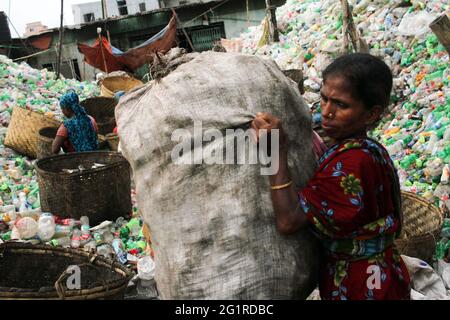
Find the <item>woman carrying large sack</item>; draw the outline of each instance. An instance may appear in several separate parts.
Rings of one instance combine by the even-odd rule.
[[[408,272],[394,244],[395,237],[400,234],[402,222],[400,191],[397,173],[386,149],[375,141],[367,137],[367,130],[375,126],[389,103],[392,86],[392,73],[384,62],[368,54],[350,54],[337,59],[323,71],[323,85],[321,91],[322,129],[336,143],[321,156],[316,174],[301,191],[294,190],[287,164],[287,139],[280,120],[269,113],[258,113],[251,126],[257,131],[263,129],[280,131],[280,164],[278,173],[271,177],[271,194],[278,230],[284,234],[290,234],[309,226],[321,241],[326,253],[326,258],[321,267],[319,285],[322,299],[336,300],[389,299],[409,299],[410,289]]]

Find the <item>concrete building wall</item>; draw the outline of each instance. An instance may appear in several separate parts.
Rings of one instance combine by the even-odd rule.
[[[102,18],[102,13],[101,2],[97,1],[99,2],[92,2],[74,5],[72,5],[72,11],[74,16],[74,20],[75,24],[80,24],[85,23],[84,19],[84,15],[86,14],[93,13],[94,15],[94,19],[97,20]]]
[[[95,74],[101,71],[94,68],[88,64],[84,62],[84,55],[79,52],[76,43],[69,44],[64,44],[62,47],[62,65],[61,67],[63,76],[67,78],[73,78],[69,62],[74,60],[77,62],[80,74],[82,80],[95,80]],[[53,67],[53,71],[56,71],[57,56],[55,50],[47,54],[38,55],[33,63],[33,66],[37,66],[40,70],[41,69],[49,65]],[[95,39],[91,39],[90,41],[83,41],[83,43],[87,43],[91,45],[94,43]]]
[[[129,14],[133,14],[141,12],[140,9],[140,5],[141,3],[145,3],[145,11],[149,11],[159,9],[159,5],[158,0],[126,0],[128,11]]]
[[[25,32],[23,36],[26,37],[39,34],[44,31],[48,30],[48,27],[44,25],[39,21],[39,22],[26,23],[26,28]]]

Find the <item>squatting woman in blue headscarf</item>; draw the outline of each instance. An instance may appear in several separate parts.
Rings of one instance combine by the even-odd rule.
[[[87,114],[85,110],[79,103],[79,97],[75,92],[71,92],[62,96],[60,100],[60,106],[64,115],[67,119],[61,125],[58,130],[52,145],[52,152],[55,154],[59,154],[61,146],[66,153],[75,152],[79,152],[94,151],[98,149],[97,132],[98,131],[95,119]]]

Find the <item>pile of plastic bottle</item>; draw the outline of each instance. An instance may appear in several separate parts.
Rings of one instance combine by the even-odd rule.
[[[65,79],[62,77],[56,81],[56,74],[45,69],[41,70],[34,69],[24,62],[20,64],[15,63],[10,59],[0,54],[0,122],[4,125],[8,125],[13,107],[18,106],[44,114],[62,120],[63,116],[58,103],[60,97],[68,91],[73,90],[78,94],[81,100],[90,97],[99,95],[99,89],[95,82],[82,82],[72,79]]]
[[[386,146],[397,167],[402,189],[416,193],[430,200],[443,209],[450,209],[450,173],[449,169],[450,157],[450,82],[449,55],[428,26],[430,22],[440,15],[450,13],[449,1],[439,0],[423,1],[349,0],[355,25],[370,49],[370,53],[383,59],[391,68],[394,78],[394,88],[392,96],[392,108],[377,128],[370,133],[372,137],[378,140]],[[260,40],[263,33],[263,22],[260,26],[251,28],[239,38],[233,40],[240,44],[244,53],[261,55],[273,58],[282,69],[302,69],[304,73],[306,92],[303,97],[311,106],[314,124],[319,125],[321,120],[318,92],[322,81],[320,72],[337,56],[342,52],[342,8],[339,0],[287,0],[285,5],[277,9],[277,18],[280,31],[280,42],[261,46]],[[437,257],[441,259],[449,254],[450,244],[450,221],[446,219],[442,233],[443,238],[437,245]]]
[[[81,82],[71,79],[56,79],[55,73],[44,70],[35,70],[25,63],[18,64],[0,54],[0,191],[2,195],[0,199],[0,207],[13,204],[19,201],[19,193],[24,192],[28,204],[34,209],[40,208],[38,196],[38,187],[35,172],[30,159],[17,154],[13,150],[4,147],[4,141],[7,131],[7,127],[10,121],[13,107],[19,106],[31,110],[62,120],[62,113],[59,107],[59,98],[69,90],[73,90],[78,93],[81,99],[99,95],[99,89],[95,82]]]
[[[94,227],[90,227],[88,216],[82,216],[79,220],[58,217],[49,213],[42,213],[38,210],[29,210],[22,193],[18,210],[15,206],[3,207],[0,217],[0,237],[1,241],[20,240],[35,244],[47,244],[85,250],[96,253],[110,259],[116,259],[124,265],[135,265],[141,257],[152,254],[151,249],[148,245],[143,233],[143,221],[138,217],[131,218],[130,220],[120,217],[115,221],[105,221]]]

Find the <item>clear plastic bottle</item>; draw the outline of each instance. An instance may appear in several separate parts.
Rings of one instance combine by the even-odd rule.
[[[136,287],[138,295],[148,298],[155,298],[158,294],[156,288],[156,284],[154,278],[154,268],[155,268],[153,260],[150,256],[146,256],[138,260],[137,264],[138,274],[139,279]]]
[[[437,135],[433,132],[431,135],[426,147],[426,151],[428,154],[432,154],[433,151],[438,140],[439,140]]]
[[[105,244],[103,244],[97,247],[97,254],[103,256],[108,259],[111,259],[113,255],[114,251],[111,245]]]
[[[400,153],[403,149],[403,144],[401,140],[399,140],[394,143],[386,148],[391,157]]]
[[[103,243],[110,244],[111,244],[114,239],[114,237],[112,233],[108,230],[104,230],[106,231],[103,231],[102,235],[103,241]]]
[[[71,247],[74,248],[79,248],[81,244],[81,231],[78,229],[74,229],[73,232],[71,240]]]
[[[49,213],[42,213],[39,219],[38,224],[38,234],[39,238],[43,241],[48,241],[54,236],[55,232],[55,224],[53,215]]]
[[[97,246],[101,245],[102,243],[103,245],[103,238],[102,233],[101,233],[97,231],[95,233],[94,231],[93,237],[95,241]]]
[[[449,141],[450,139],[450,126],[448,127],[447,127],[444,133],[443,138],[444,141]]]
[[[88,251],[89,252],[93,252],[91,251],[95,252],[97,248],[96,240],[92,239],[89,241],[83,246],[84,250]]]
[[[26,196],[25,192],[20,192],[19,195],[19,199],[20,203],[19,212],[26,212],[28,209]]]
[[[119,229],[127,223],[124,217],[121,217],[117,218],[115,223],[116,227],[117,228]]]
[[[80,216],[81,240],[81,244],[84,245],[91,240],[91,235],[90,231],[89,218],[86,216],[82,216],[81,218]]]
[[[149,256],[145,256],[138,260],[137,267],[139,277],[144,280],[150,280],[154,278],[154,274],[155,266],[153,259]]]
[[[450,173],[449,165],[447,164],[445,164],[442,170],[441,178],[440,180],[441,184],[447,184],[449,183]]]
[[[122,264],[126,264],[128,260],[127,259],[127,253],[125,252],[123,243],[121,239],[119,238],[115,238],[112,243],[112,246],[116,254],[118,261]]]
[[[20,237],[20,239],[28,239],[32,238],[37,235],[38,230],[38,226],[37,222],[33,219],[29,217],[24,217],[26,218],[22,218],[16,222],[15,226]]]
[[[12,197],[12,202],[15,207],[18,212],[19,210],[21,205],[20,201],[16,196],[14,193]]]
[[[82,235],[90,234],[90,230],[89,219],[87,216],[83,216],[80,218],[81,230]]]
[[[54,236],[58,238],[60,237],[67,236],[72,232],[72,227],[58,224],[58,225],[55,226],[55,232]]]

